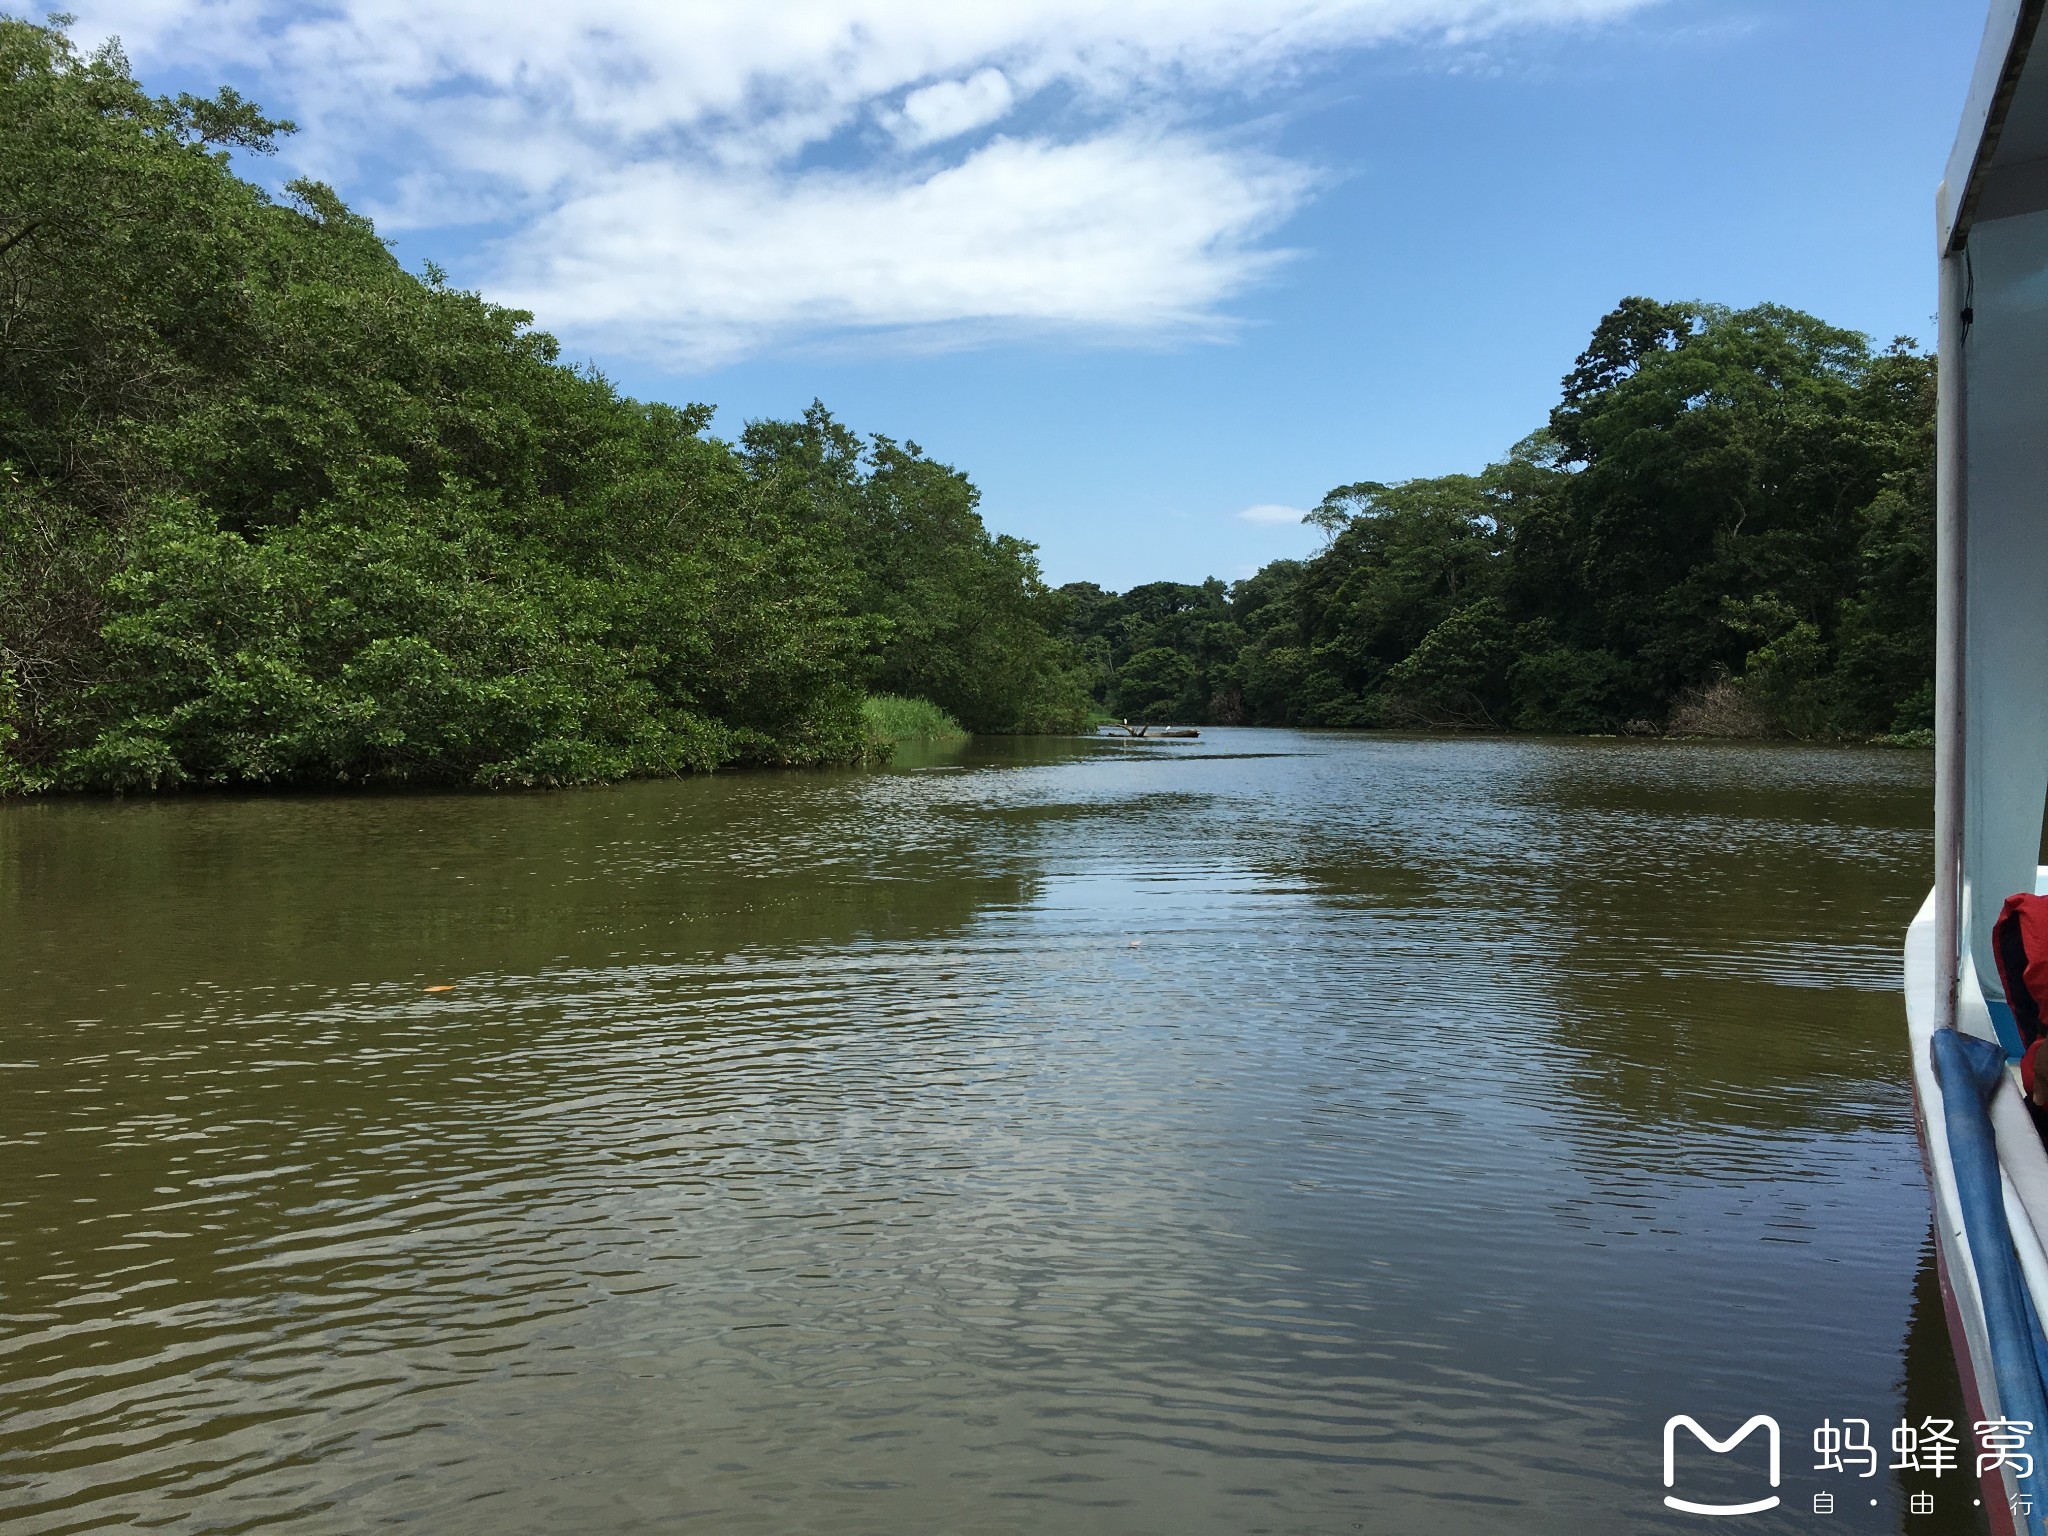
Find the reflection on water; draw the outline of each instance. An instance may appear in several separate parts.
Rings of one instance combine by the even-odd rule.
[[[1930,1518],[1907,1516],[1895,1475],[1830,1480],[1807,1467],[1821,1419],[1962,1416],[1923,1265],[1927,1218],[1908,1106],[1895,956],[1927,867],[1928,762],[1916,754],[1644,744],[1410,740],[1220,730],[1195,743],[990,742],[869,773],[732,776],[549,796],[61,803],[0,807],[0,1167],[0,1506],[24,1531],[356,1529],[408,1518],[439,1531],[1638,1531],[1689,1527],[1661,1505],[1661,1425],[1682,1411],[1723,1432],[1758,1411],[1786,1424],[1786,1506],[1751,1529],[1802,1528],[1817,1489],[1839,1494],[1841,1530],[1972,1530],[1963,1486]]]

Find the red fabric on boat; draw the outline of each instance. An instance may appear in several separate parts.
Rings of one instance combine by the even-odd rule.
[[[2043,1056],[2048,1053],[2048,1040],[2038,1040],[2025,1051],[2021,1061],[2021,1078],[2023,1091],[2030,1099],[2043,1075]]]
[[[2042,1035],[2044,1014],[2048,1014],[2048,898],[2028,893],[2017,893],[2007,898],[1993,927],[1992,945],[2000,979],[2024,1046],[2029,1046]]]

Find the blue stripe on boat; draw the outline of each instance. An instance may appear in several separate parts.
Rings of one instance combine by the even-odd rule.
[[[1985,1002],[1999,1040],[2010,1059],[2017,1060],[2023,1055],[2024,1049],[2013,1013],[2008,1003],[2002,998],[1985,997]]]
[[[2005,1073],[2006,1053],[1999,1045],[1944,1028],[1934,1031],[1931,1044],[1933,1066],[1942,1092],[1947,1136],[1978,1291],[1983,1306],[2001,1417],[2032,1425],[2030,1476],[2014,1479],[2016,1489],[2032,1498],[2033,1513],[2017,1524],[2031,1534],[2048,1530],[2048,1468],[2048,1393],[2044,1393],[2044,1365],[2048,1365],[2048,1343],[2022,1276],[2004,1209],[2000,1171],[1987,1105]]]

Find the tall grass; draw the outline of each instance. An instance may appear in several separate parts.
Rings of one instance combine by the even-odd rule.
[[[862,711],[868,735],[876,743],[961,739],[969,735],[949,713],[926,699],[886,695],[869,695],[863,702]]]

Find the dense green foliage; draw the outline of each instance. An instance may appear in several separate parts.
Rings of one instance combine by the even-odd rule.
[[[0,788],[168,786],[191,783],[563,783],[754,762],[852,760],[868,749],[862,698],[877,689],[923,697],[977,731],[1073,725],[1086,707],[1030,546],[986,531],[967,478],[886,437],[861,442],[816,406],[800,422],[751,424],[735,445],[707,436],[710,411],[627,400],[594,373],[566,366],[527,315],[403,271],[371,227],[320,184],[294,183],[289,207],[232,173],[229,152],[262,153],[286,130],[236,96],[151,98],[112,48],[84,58],[55,30],[0,19],[0,624]]]
[[[884,694],[870,696],[863,702],[863,716],[870,739],[881,747],[898,742],[960,740],[969,734],[952,715],[925,699]]]
[[[1810,737],[1914,733],[1931,717],[1932,364],[1905,342],[1885,350],[1795,311],[1624,301],[1594,332],[1545,428],[1481,474],[1337,487],[1313,514],[1327,546],[1238,582],[1045,589],[1030,545],[988,532],[967,477],[888,437],[858,438],[816,405],[800,421],[751,423],[734,443],[707,435],[711,412],[628,400],[592,371],[565,366],[527,316],[402,269],[369,225],[318,183],[294,182],[288,207],[232,172],[230,153],[263,154],[288,129],[237,96],[151,98],[112,49],[81,57],[59,31],[0,19],[0,754],[0,790],[248,783],[565,783],[757,762],[852,761],[878,739],[873,694],[928,707],[974,731],[1068,728],[1093,706],[1130,720],[1605,731],[1748,724]]]
[[[1575,732],[1709,728],[1734,718],[1799,736],[1907,735],[1931,724],[1933,363],[1905,340],[1876,352],[1865,338],[1776,305],[1741,311],[1629,298],[1603,320],[1570,374],[1547,426],[1482,474],[1337,487],[1309,517],[1330,539],[1312,560],[1275,562],[1237,585],[1152,583],[1115,596],[1085,583],[1062,589],[1102,707],[1130,720],[1359,726],[1466,726]]]

